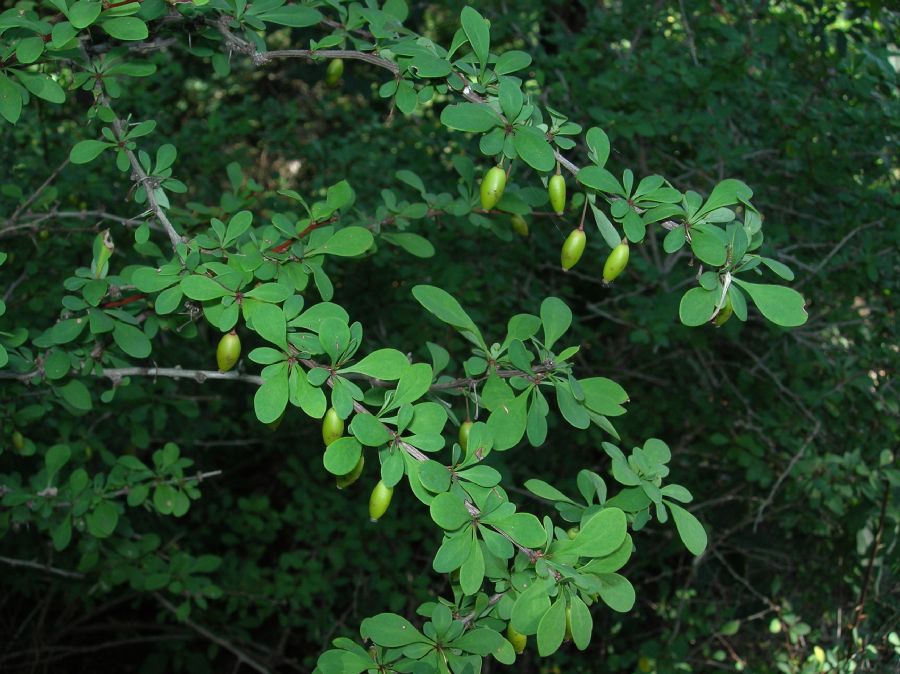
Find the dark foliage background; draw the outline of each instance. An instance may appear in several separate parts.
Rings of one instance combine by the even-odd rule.
[[[492,22],[493,43],[533,54],[530,85],[543,101],[584,125],[605,127],[613,143],[612,171],[628,165],[670,177],[677,188],[706,192],[725,176],[738,176],[753,188],[777,255],[797,272],[796,286],[809,300],[810,321],[800,329],[778,330],[756,315],[718,330],[685,328],[676,321],[679,292],[694,273],[686,256],[665,260],[654,237],[634,252],[625,277],[610,289],[601,286],[598,269],[605,252],[599,237],[590,238],[584,264],[564,275],[557,266],[558,250],[576,216],[534,218],[529,239],[503,237],[450,217],[420,221],[438,254],[423,261],[391,248],[335,271],[336,299],[364,324],[369,345],[415,350],[427,339],[464,354],[462,340],[425,318],[408,290],[419,282],[451,289],[492,341],[513,312],[536,311],[543,297],[554,293],[574,308],[581,371],[610,376],[627,389],[633,403],[618,425],[626,447],[657,435],[673,446],[672,474],[697,496],[693,509],[711,534],[708,551],[694,561],[668,529],[650,527],[628,569],[639,599],[630,615],[596,612],[594,640],[585,654],[567,648],[548,660],[526,655],[518,672],[720,671],[801,672],[890,670],[898,655],[897,454],[897,331],[900,97],[896,40],[900,17],[887,3],[714,0],[655,2],[490,0],[477,6]],[[214,554],[224,561],[213,575],[224,594],[190,619],[212,635],[238,643],[280,672],[308,671],[332,637],[354,633],[361,619],[383,609],[412,615],[419,602],[447,589],[429,566],[440,536],[419,504],[400,488],[391,511],[376,527],[367,521],[365,486],[339,493],[321,467],[319,427],[297,413],[272,434],[255,421],[247,385],[161,380],[123,394],[88,420],[53,416],[26,429],[35,442],[80,441],[83,465],[106,465],[122,452],[144,457],[170,439],[202,470],[222,469],[184,519],[161,518],[151,523],[169,554]],[[431,191],[456,192],[451,155],[480,156],[462,135],[444,131],[431,107],[404,118],[376,95],[384,73],[350,62],[340,89],[322,86],[324,67],[286,60],[258,69],[235,57],[226,77],[176,43],[147,55],[160,69],[151,79],[123,80],[129,111],[159,123],[151,143],[171,142],[180,149],[177,172],[191,188],[174,211],[183,223],[245,208],[265,215],[282,187],[313,195],[344,177],[355,187],[358,208],[374,220],[382,189],[414,197],[393,173],[405,167],[417,171]],[[78,581],[9,566],[0,575],[0,670],[12,672],[233,672],[234,658],[196,630],[179,623],[153,598],[92,574]],[[0,247],[14,256],[0,271],[9,314],[41,331],[57,314],[69,268],[90,262],[91,216],[0,230]],[[64,106],[38,105],[39,116],[0,131],[0,213],[11,214],[21,192],[31,194],[85,134],[78,121],[86,102],[74,97]],[[609,470],[598,432],[576,433],[560,423],[544,447],[495,455],[494,465],[516,486],[535,475],[572,492],[577,469]],[[49,202],[67,211],[105,210],[130,216],[127,178],[103,161],[86,171],[63,168]],[[155,352],[163,365],[211,366],[215,336],[204,327],[176,329],[173,322]],[[448,45],[462,2],[411,2],[410,26]],[[11,527],[0,519],[0,556],[47,560],[47,533]],[[302,31],[283,30],[274,40],[299,45]],[[71,550],[51,561],[64,568],[79,556]],[[9,471],[16,457],[0,455],[0,470]],[[14,403],[0,387],[4,407]]]

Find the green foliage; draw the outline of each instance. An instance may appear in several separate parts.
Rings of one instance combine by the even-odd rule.
[[[42,571],[65,586],[62,600],[35,584],[15,589],[15,609],[58,600],[96,623],[108,606],[128,601],[154,629],[164,619],[213,644],[202,660],[178,639],[149,641],[133,671],[219,671],[234,659],[259,671],[463,673],[506,665],[525,671],[539,657],[582,671],[700,671],[711,666],[790,672],[873,670],[899,649],[885,602],[895,577],[897,406],[890,377],[896,346],[893,312],[896,191],[897,72],[885,46],[898,15],[873,3],[786,3],[754,13],[740,2],[711,3],[708,9],[521,1],[511,8],[430,3],[259,0],[125,3],[22,0],[0,15],[0,140],[15,158],[0,170],[0,269],[7,289],[0,304],[0,548],[0,563]],[[559,169],[571,173],[579,240],[562,254],[563,276],[555,260],[566,232],[565,186],[547,189]],[[512,241],[510,215],[532,221],[531,239]],[[849,610],[849,651],[830,629]],[[504,636],[511,627],[532,644],[521,656]],[[31,656],[21,649],[0,657],[21,670]],[[212,357],[224,333],[242,346]],[[472,421],[465,448],[454,442],[463,419]],[[34,649],[34,667],[54,657],[49,645]],[[815,597],[848,583],[853,597]],[[797,550],[820,555],[789,569]],[[648,618],[630,614],[638,601],[654,613]]]

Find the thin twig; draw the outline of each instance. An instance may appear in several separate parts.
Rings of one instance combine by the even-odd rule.
[[[188,618],[183,618],[182,622],[202,636],[232,653],[241,663],[245,664],[261,674],[271,674],[270,670],[262,664],[227,640],[217,635]],[[177,608],[158,593],[154,593],[154,596],[159,603],[173,614],[177,616]]]
[[[77,572],[60,569],[52,566],[31,561],[0,556],[0,561],[10,566],[31,568],[43,571],[52,574],[67,578],[81,579],[85,578],[84,574]]]

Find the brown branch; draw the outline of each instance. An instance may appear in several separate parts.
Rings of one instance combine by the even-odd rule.
[[[182,622],[202,636],[212,642],[217,644],[237,657],[239,662],[248,666],[261,674],[271,674],[270,670],[262,664],[227,640],[217,635],[188,618],[183,618]],[[161,605],[173,614],[177,616],[177,608],[158,593],[154,593],[154,596]]]
[[[865,618],[864,610],[872,577],[872,572],[879,547],[880,547],[884,529],[887,507],[889,501],[890,491],[890,484],[886,479],[884,482],[884,491],[881,505],[878,529],[873,544],[856,608],[854,620],[850,627],[851,632],[857,628]]]
[[[0,561],[10,566],[30,568],[40,570],[52,574],[67,578],[81,579],[86,578],[84,574],[77,572],[60,569],[52,566],[31,561],[0,556]]]
[[[58,176],[63,169],[70,163],[70,159],[67,157],[50,175],[37,189],[32,195],[15,210],[9,220],[13,225],[17,220],[18,216],[28,208]]]
[[[120,148],[129,160],[132,170],[132,180],[143,187],[145,191],[148,205],[166,232],[176,253],[178,244],[183,242],[182,237],[178,234],[165,212],[159,204],[153,191],[157,186],[156,181],[147,174],[139,162],[135,153],[127,147],[126,136],[126,124],[117,117],[111,122]],[[105,105],[109,106],[109,100],[104,100]]]

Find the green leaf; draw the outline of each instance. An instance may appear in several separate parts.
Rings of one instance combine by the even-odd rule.
[[[149,35],[146,23],[142,20],[134,16],[127,17],[118,17],[105,20],[100,26],[113,38],[125,41],[134,41],[145,40]]]
[[[524,487],[539,497],[552,501],[560,501],[574,504],[575,502],[563,493],[551,485],[539,479],[530,479],[525,482]]]
[[[119,514],[115,505],[109,501],[103,500],[94,509],[86,515],[86,522],[89,534],[97,538],[107,538],[114,532],[119,518]]]
[[[287,405],[289,397],[288,365],[286,362],[269,367],[263,382],[254,397],[254,408],[257,419],[262,423],[271,423],[277,420],[283,413]],[[345,472],[351,471],[353,465]]]
[[[604,377],[594,377],[578,381],[585,396],[584,405],[596,413],[607,416],[618,416],[624,414],[625,410],[622,406],[629,398],[625,390],[616,382]]]
[[[724,265],[727,259],[727,253],[725,232],[714,225],[703,224],[695,225],[690,228],[692,250],[695,256],[706,264],[717,267]]]
[[[85,140],[76,144],[72,149],[70,153],[70,161],[74,164],[84,164],[91,161],[107,148],[113,146],[109,143],[95,140]],[[0,91],[0,96],[2,96],[2,91]],[[3,80],[0,80],[1,85]]]
[[[223,242],[223,245],[227,245],[234,241],[249,229],[252,223],[253,216],[251,212],[245,210],[237,213],[230,219],[228,224]]]
[[[99,16],[102,10],[102,2],[99,0],[80,0],[72,5],[69,9],[68,16],[69,20],[73,27],[80,30],[92,24]]]
[[[468,528],[452,536],[446,538],[438,550],[433,561],[433,569],[439,573],[449,573],[461,567],[468,558],[472,551],[471,540],[471,534]]]
[[[390,648],[396,648],[419,642],[426,642],[425,638],[410,622],[398,615],[389,613],[383,613],[363,620],[360,629],[361,637],[370,639],[378,645]]]
[[[570,327],[572,320],[572,313],[568,306],[561,300],[555,297],[548,297],[541,303],[540,314],[544,332],[544,345],[547,349],[551,349],[556,342]]]
[[[497,522],[491,522],[495,527],[504,531],[515,541],[524,547],[535,548],[543,546],[546,541],[546,531],[537,517],[529,513],[516,513]],[[482,518],[487,522],[490,518]]]
[[[417,285],[412,290],[412,294],[421,305],[440,320],[460,330],[471,333],[483,345],[483,339],[478,329],[472,320],[457,301],[447,292],[434,286],[424,285]]]
[[[461,13],[461,24],[474,53],[482,67],[482,72],[488,61],[490,45],[490,31],[488,22],[471,6],[465,6]]]
[[[523,393],[511,401],[499,405],[489,416],[487,425],[494,439],[494,449],[501,451],[515,446],[522,438],[525,432],[527,420],[527,412],[526,408],[527,398],[527,393]]]
[[[534,127],[521,127],[516,130],[514,137],[514,146],[520,158],[533,168],[539,171],[550,171],[557,165],[553,149],[542,131]]]
[[[50,447],[45,454],[45,463],[48,480],[52,478],[71,458],[71,450],[68,445],[62,444],[58,444]]]
[[[432,502],[430,508],[431,519],[442,528],[449,531],[453,531],[463,526],[471,521],[471,517],[462,499],[454,494],[448,492],[444,492],[437,495]]]
[[[808,316],[804,306],[806,301],[799,292],[788,287],[765,284],[755,284],[734,277],[733,282],[747,293],[765,318],[778,325],[785,327],[796,327],[806,323]]]
[[[441,114],[441,123],[448,128],[462,131],[479,133],[488,131],[497,126],[501,125],[501,120],[497,113],[486,105],[466,102],[450,105],[444,108]]]
[[[707,535],[705,530],[699,521],[693,514],[681,507],[669,501],[664,501],[672,513],[679,535],[686,548],[697,557],[706,549],[707,543]]]
[[[379,447],[386,444],[391,441],[392,436],[389,430],[383,423],[373,416],[369,414],[356,414],[349,425],[350,432],[364,445],[372,447]]]
[[[471,544],[471,553],[460,569],[459,578],[461,588],[464,594],[468,596],[475,595],[481,588],[484,580],[485,570],[485,562],[483,553],[477,538],[473,536]]]
[[[562,643],[565,633],[566,620],[565,601],[561,593],[540,621],[537,632],[537,639],[538,651],[541,657],[546,657],[557,651]]]
[[[578,181],[587,187],[606,193],[615,194],[624,196],[624,191],[615,176],[607,170],[598,166],[586,166],[579,171],[576,177]]]
[[[596,576],[601,583],[599,594],[601,599],[611,608],[615,611],[623,613],[630,611],[634,604],[635,598],[635,592],[633,587],[629,581],[624,577],[615,573]]]
[[[578,650],[585,650],[590,642],[593,626],[592,618],[589,610],[585,603],[576,595],[572,594],[570,603],[571,629],[572,639],[575,645]]]
[[[345,436],[328,445],[323,456],[323,463],[326,470],[335,475],[344,475],[352,471],[356,466],[362,452],[362,447],[355,437]]]
[[[466,652],[472,653],[483,656],[493,655],[498,661],[504,664],[512,664],[515,659],[515,654],[511,645],[503,636],[493,629],[483,628],[476,628],[467,632],[450,644],[452,648],[458,648]]]
[[[270,10],[257,15],[261,19],[266,22],[291,27],[307,27],[315,25],[323,20],[322,14],[314,8],[296,4],[292,4]]]
[[[399,379],[396,391],[391,403],[391,408],[395,408],[407,403],[411,403],[422,397],[430,388],[432,381],[432,373],[431,366],[425,363],[416,363],[406,368]]]
[[[721,294],[719,290],[707,290],[697,287],[689,290],[682,296],[679,306],[679,318],[684,325],[694,327],[704,324],[710,320]]]
[[[264,339],[278,346],[287,352],[286,329],[286,323],[283,310],[280,306],[266,303],[259,303],[253,310],[251,327]]]
[[[359,373],[385,381],[397,381],[410,365],[409,361],[403,353],[395,349],[385,348],[372,352],[353,365],[341,369],[338,373]]]
[[[621,546],[627,533],[627,520],[623,511],[617,508],[605,508],[585,523],[580,529],[573,546],[581,556],[602,557],[611,554]]]
[[[416,257],[423,258],[432,258],[435,254],[435,249],[432,243],[427,239],[417,234],[408,232],[400,232],[398,233],[382,233],[381,239],[399,246]]]
[[[65,102],[65,94],[62,88],[56,81],[46,74],[40,73],[27,73],[16,71],[16,75],[29,91],[29,92],[38,97],[49,102],[58,104]]]
[[[731,205],[741,202],[747,202],[752,198],[753,192],[747,185],[740,181],[735,179],[726,179],[716,185],[705,204],[696,215],[695,219],[701,218],[706,215],[719,208]]]
[[[321,246],[308,252],[308,254],[328,254],[337,256],[350,257],[360,255],[369,250],[374,242],[373,234],[367,229],[362,227],[350,226],[339,230]]]
[[[513,50],[502,53],[498,58],[494,66],[494,70],[497,75],[503,75],[519,71],[528,67],[532,62],[532,58],[530,54],[524,51]]]
[[[185,295],[190,298],[195,300],[204,301],[219,299],[227,295],[234,295],[231,291],[215,280],[207,276],[198,274],[193,274],[182,278],[180,286]]]
[[[145,358],[150,355],[152,349],[150,340],[140,328],[120,321],[116,321],[113,331],[113,338],[117,345],[126,353],[135,358]]]
[[[511,612],[510,618],[514,629],[523,634],[534,634],[538,631],[540,622],[550,607],[547,582],[536,578],[517,598]]]
[[[607,135],[600,127],[592,127],[587,132],[585,138],[590,151],[589,157],[594,164],[601,168],[606,165],[610,151],[610,143]]]
[[[329,318],[322,321],[319,332],[319,340],[322,347],[331,360],[331,364],[336,364],[340,357],[348,347],[350,342],[351,337],[350,330],[346,323],[336,318]]]
[[[0,71],[0,115],[12,124],[16,123],[21,113],[22,105],[22,99],[19,91],[9,78]]]
[[[67,403],[77,410],[82,411],[89,411],[92,407],[92,402],[90,393],[85,385],[81,382],[77,380],[72,380],[56,390]]]

